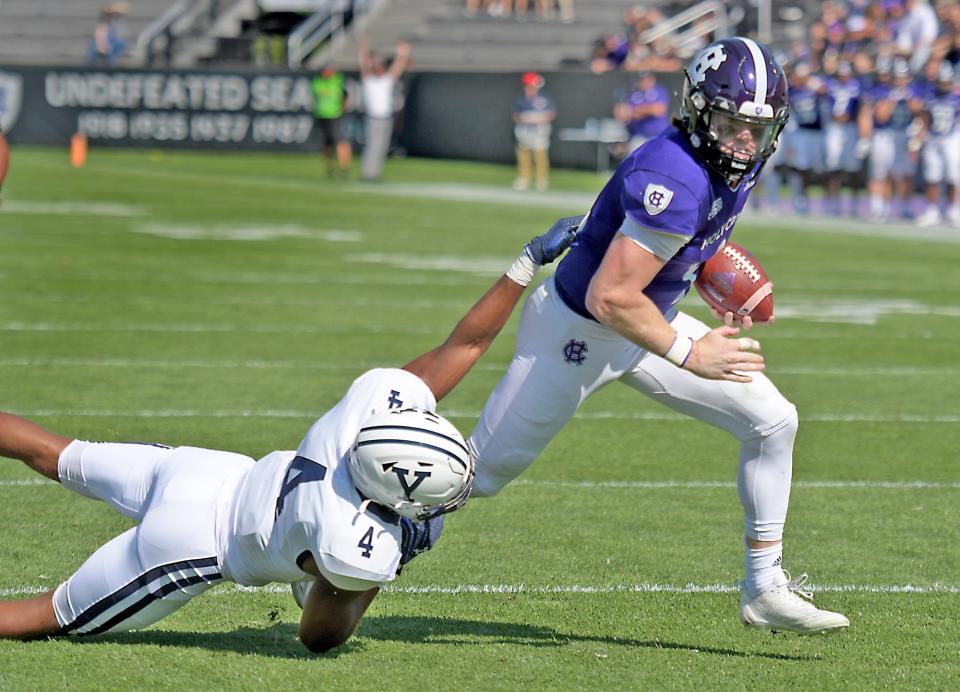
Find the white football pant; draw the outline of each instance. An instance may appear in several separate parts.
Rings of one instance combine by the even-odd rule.
[[[187,447],[171,448],[156,445],[73,441],[62,453],[57,468],[63,486],[87,497],[101,500],[140,523],[98,549],[54,594],[53,603],[62,634],[81,635],[140,629],[162,619],[222,579],[218,531],[218,517],[225,515],[234,486],[254,461],[239,454]]]
[[[468,443],[477,460],[474,495],[492,496],[529,466],[590,395],[616,379],[679,412],[728,431],[740,441],[739,494],[745,517],[746,536],[759,540],[781,540],[787,511],[792,474],[792,450],[798,424],[796,409],[763,374],[753,373],[749,384],[703,379],[651,354],[616,333],[571,311],[558,297],[551,277],[534,291],[526,301],[518,330],[516,356],[492,394]],[[671,323],[679,334],[697,339],[710,330],[705,324],[681,312]],[[654,423],[638,422],[655,435]]]

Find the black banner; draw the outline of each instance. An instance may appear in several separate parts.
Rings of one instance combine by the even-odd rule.
[[[313,117],[312,74],[305,72],[194,71],[11,66],[0,68],[0,125],[14,144],[66,145],[73,133],[85,133],[91,146],[286,150],[293,151],[316,150],[320,139]],[[447,73],[416,73],[405,76],[405,105],[398,117],[398,141],[410,155],[505,162],[513,160],[512,105],[521,92],[519,74]],[[587,119],[611,117],[614,101],[630,85],[631,77],[623,73],[592,74],[569,72],[545,74],[545,90],[558,104],[550,157],[557,165],[595,167],[599,145],[588,142],[563,142],[557,135],[562,128],[582,128]],[[345,117],[344,130],[355,142],[362,138],[362,115],[355,111]],[[345,80],[354,107],[359,106],[359,85],[355,76]],[[680,85],[671,75],[666,81],[668,88]]]

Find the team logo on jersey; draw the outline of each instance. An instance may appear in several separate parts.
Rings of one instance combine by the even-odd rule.
[[[22,80],[21,75],[0,71],[0,128],[7,133],[12,129],[16,122],[20,112],[22,96]]]
[[[572,339],[566,343],[563,349],[563,354],[565,362],[580,366],[586,359],[586,354],[588,349],[585,341],[579,341]]]
[[[727,57],[723,50],[723,46],[719,45],[714,45],[705,49],[698,55],[693,64],[692,71],[689,75],[692,84],[696,85],[704,81],[708,70],[717,70],[723,63]]]
[[[645,210],[649,215],[654,216],[664,211],[672,200],[673,195],[673,191],[661,185],[650,183],[645,190],[643,200]]]
[[[399,398],[400,392],[397,390],[391,390],[388,399],[388,409],[398,408],[402,408],[404,402]]]
[[[718,198],[713,200],[708,216],[708,221],[714,219],[721,210],[723,206],[723,202],[722,198]]]

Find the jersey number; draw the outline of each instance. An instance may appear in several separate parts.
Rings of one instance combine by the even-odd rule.
[[[370,558],[373,550],[373,541],[374,527],[369,527],[357,545],[362,551],[362,556],[366,558]]]
[[[279,516],[283,508],[286,497],[297,487],[301,484],[309,482],[318,482],[324,480],[327,473],[327,467],[306,457],[296,456],[290,465],[276,503],[275,519]]]

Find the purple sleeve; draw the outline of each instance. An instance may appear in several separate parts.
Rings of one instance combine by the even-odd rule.
[[[699,228],[701,217],[700,202],[687,187],[675,179],[652,171],[636,170],[625,176],[621,200],[624,211],[641,227],[665,233],[678,234],[690,237],[694,236]]]

